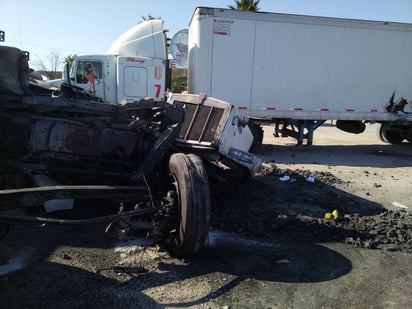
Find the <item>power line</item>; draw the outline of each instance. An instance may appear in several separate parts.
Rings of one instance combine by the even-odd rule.
[[[9,39],[7,42],[15,44],[19,46],[31,47],[50,50],[55,50],[67,52],[72,53],[88,54],[97,53],[92,51],[78,50],[71,49],[52,47],[48,47],[36,44],[29,43],[25,43],[13,41],[9,41]],[[23,48],[26,49],[28,48]]]

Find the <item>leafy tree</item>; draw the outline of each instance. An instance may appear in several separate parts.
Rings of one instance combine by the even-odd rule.
[[[235,0],[235,6],[231,5],[228,6],[229,8],[233,10],[252,11],[259,11],[260,9],[258,6],[260,0]]]
[[[187,76],[180,76],[182,77],[178,77],[172,80],[171,85],[171,91],[174,93],[182,93],[183,91],[187,91]]]

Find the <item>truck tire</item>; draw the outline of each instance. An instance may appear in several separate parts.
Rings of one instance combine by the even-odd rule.
[[[379,131],[379,135],[382,141],[387,143],[394,144],[400,144],[404,140],[404,136],[398,131],[394,129],[389,125],[385,124],[381,124],[380,130]]]
[[[412,124],[409,128],[408,132],[406,136],[406,140],[410,143],[412,143]]]
[[[29,74],[30,70],[29,67],[28,62],[25,56],[22,54],[20,58],[18,69],[18,74],[20,86],[24,94],[26,94],[30,93],[29,86]]]
[[[24,53],[20,50],[16,48],[12,47],[4,46],[0,46],[0,94],[11,94],[20,96],[29,93],[29,69],[28,62]]]
[[[208,178],[202,162],[200,158],[192,154],[188,155],[181,153],[175,153],[170,157],[169,166],[171,188],[175,192],[177,207],[177,218],[176,227],[170,236],[167,245],[172,255],[179,257],[183,257],[192,255],[200,251],[203,247],[207,239],[210,214],[210,195]]]

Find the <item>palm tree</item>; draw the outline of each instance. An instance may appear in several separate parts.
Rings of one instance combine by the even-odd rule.
[[[234,10],[253,11],[259,11],[260,9],[258,6],[260,0],[235,0],[235,6],[231,5],[227,6],[231,9]]]
[[[64,62],[68,67],[68,69],[69,71],[74,61],[74,57],[73,55],[69,55],[64,58]]]

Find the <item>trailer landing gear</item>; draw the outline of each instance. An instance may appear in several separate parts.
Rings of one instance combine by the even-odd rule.
[[[283,136],[287,136],[294,137],[297,141],[297,145],[302,145],[304,140],[307,139],[307,144],[308,146],[312,145],[313,141],[313,134],[315,130],[325,122],[325,120],[302,120],[287,119],[283,120],[276,121],[274,136],[276,137]],[[280,123],[282,126],[282,128],[279,128]]]

